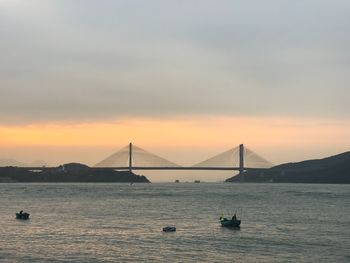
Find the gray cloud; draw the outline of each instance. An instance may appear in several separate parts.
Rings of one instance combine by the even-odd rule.
[[[0,117],[2,121],[23,122],[52,119],[56,120],[93,119],[127,116],[168,116],[190,114],[257,115],[278,115],[349,116],[350,50],[350,3],[346,1],[320,1],[313,0],[300,2],[290,1],[80,1],[46,1],[17,1],[0,4]]]

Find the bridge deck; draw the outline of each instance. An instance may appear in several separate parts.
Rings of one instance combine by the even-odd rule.
[[[239,167],[139,167],[135,166],[137,167],[131,167],[132,170],[239,170]],[[118,170],[129,170],[129,167],[93,167],[96,168],[106,168]]]
[[[241,168],[237,167],[181,167],[183,166],[175,167],[154,167],[134,166],[130,168],[133,170],[238,170]],[[44,170],[49,169],[60,168],[58,167],[15,167],[18,168],[32,170]],[[91,167],[91,169],[104,169],[123,170],[129,170],[129,167]],[[255,169],[253,168],[244,167],[244,170],[251,169]]]

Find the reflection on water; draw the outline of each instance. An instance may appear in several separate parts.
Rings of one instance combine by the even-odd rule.
[[[350,233],[350,186],[342,185],[262,184],[208,184],[181,183],[177,184],[78,184],[0,184],[1,229],[0,234],[0,262],[130,262],[137,261],[160,262],[279,262],[283,261],[306,262],[322,261],[343,262],[349,261]],[[219,218],[221,212],[230,217],[235,211],[242,220],[241,230],[221,228]],[[23,209],[30,213],[30,221],[15,220],[15,212]],[[163,233],[162,228],[167,225],[175,225],[178,231],[171,233]]]

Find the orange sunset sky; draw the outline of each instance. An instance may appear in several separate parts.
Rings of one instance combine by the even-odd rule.
[[[346,121],[329,121],[313,119],[279,118],[220,117],[206,117],[171,119],[138,119],[134,118],[101,122],[71,123],[63,122],[49,123],[35,123],[23,125],[4,125],[0,127],[0,133],[1,155],[14,157],[29,162],[36,158],[45,160],[50,164],[56,165],[71,161],[77,161],[92,165],[130,142],[180,164],[189,165],[243,143],[275,164],[283,162],[301,160],[305,158],[317,158],[347,150],[349,148],[348,139],[350,135],[350,123]]]

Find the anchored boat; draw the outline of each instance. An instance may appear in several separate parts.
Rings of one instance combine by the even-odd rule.
[[[176,227],[172,226],[165,226],[167,227],[163,227],[163,231],[166,232],[175,232],[176,231]]]
[[[221,215],[220,220],[221,226],[226,227],[236,227],[236,228],[240,227],[241,221],[242,220],[237,219],[236,214],[233,214],[235,215],[230,219],[225,218],[223,215]]]
[[[25,212],[24,213],[22,209],[19,213],[16,213],[16,219],[26,220],[29,219],[29,215],[31,214]]]

